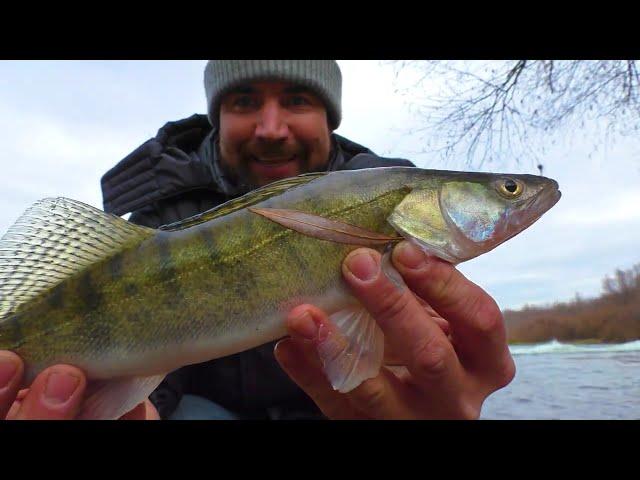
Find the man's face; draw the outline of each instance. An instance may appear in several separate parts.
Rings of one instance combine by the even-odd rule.
[[[237,183],[256,188],[277,180],[309,172],[324,170],[328,166],[331,144],[326,108],[319,98],[308,89],[286,82],[267,81],[249,83],[226,94],[221,101],[219,141],[222,167]]]

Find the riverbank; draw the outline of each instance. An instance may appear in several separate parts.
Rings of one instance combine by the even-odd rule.
[[[603,279],[603,293],[597,298],[583,299],[577,295],[575,300],[546,306],[526,306],[519,310],[505,310],[504,315],[508,342],[514,344],[547,342],[556,339],[563,342],[582,343],[622,343],[640,339],[640,263],[627,270],[617,270],[614,274]]]

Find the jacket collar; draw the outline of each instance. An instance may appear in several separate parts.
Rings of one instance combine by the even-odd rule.
[[[157,135],[140,146],[106,173],[101,180],[104,208],[106,212],[122,215],[142,209],[159,201],[193,190],[208,190],[229,199],[234,198],[247,192],[246,188],[234,184],[224,173],[220,166],[219,150],[217,146],[217,131],[212,129],[205,115],[196,114],[186,119],[168,123],[159,130]],[[357,153],[372,153],[370,150],[334,133],[332,137],[332,149],[327,171],[339,170]]]

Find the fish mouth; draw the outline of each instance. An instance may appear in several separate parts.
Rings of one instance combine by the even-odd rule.
[[[561,191],[558,188],[558,183],[553,180],[552,188],[544,189],[536,195],[518,205],[516,210],[504,227],[506,229],[512,229],[512,232],[496,242],[492,247],[493,248],[509,240],[530,227],[534,223],[537,221],[559,201],[562,195]]]
[[[526,229],[538,220],[541,216],[552,208],[560,199],[562,195],[557,182],[553,180],[552,188],[543,190],[533,197],[529,199],[523,204],[519,206],[517,211],[513,217],[513,221],[509,222],[510,225],[514,225],[521,227],[519,231]],[[537,212],[532,216],[531,212]]]

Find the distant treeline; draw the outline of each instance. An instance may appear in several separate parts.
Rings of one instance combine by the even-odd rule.
[[[537,343],[556,339],[560,341],[583,341],[624,342],[640,339],[640,263],[627,270],[616,270],[614,275],[605,277],[603,281],[603,292],[600,297],[586,300],[582,299],[577,295],[574,301],[543,307],[526,306],[520,311],[504,311],[508,340],[512,343]]]

